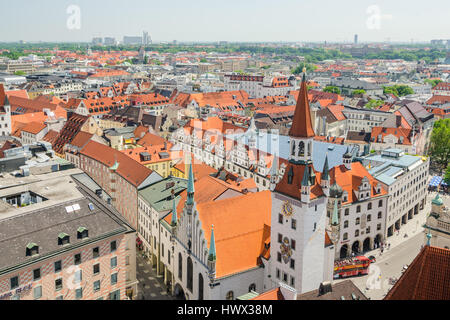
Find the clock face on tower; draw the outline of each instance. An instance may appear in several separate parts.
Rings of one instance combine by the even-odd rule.
[[[282,212],[285,217],[289,217],[290,216],[293,214],[293,210],[292,205],[288,202],[290,201],[285,201],[283,204],[282,208]]]

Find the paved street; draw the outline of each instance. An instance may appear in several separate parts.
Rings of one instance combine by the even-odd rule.
[[[163,276],[156,276],[156,270],[152,269],[151,265],[143,259],[141,254],[137,253],[137,278],[139,282],[138,287],[138,300],[172,300],[173,298],[167,294],[167,289],[163,282]]]

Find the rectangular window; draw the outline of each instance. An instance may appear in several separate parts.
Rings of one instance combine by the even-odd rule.
[[[283,224],[283,215],[281,214],[279,214],[279,223],[282,224]]]
[[[278,235],[278,243],[282,243],[282,236],[279,232]]]
[[[126,265],[129,265],[130,263],[130,257],[128,256],[126,256]],[[170,251],[168,251],[169,255],[168,253],[169,260],[169,264],[170,262]]]
[[[297,220],[293,219],[291,221],[291,228],[295,230],[296,230],[296,221]]]
[[[61,295],[57,297],[56,296],[55,300],[63,300],[63,296]]]
[[[74,279],[74,283],[80,283],[82,280],[82,270],[79,270],[75,272]]]
[[[62,269],[62,262],[60,259],[58,262],[57,260],[54,264],[54,267],[55,273],[60,272]]]
[[[75,290],[75,298],[77,299],[81,299],[83,295],[82,288],[79,288]]]
[[[292,250],[295,250],[296,248],[296,241],[292,239],[291,240],[291,246]]]
[[[289,276],[285,273],[283,273],[283,280],[286,284],[287,283],[288,277]]]
[[[93,274],[95,275],[99,273],[100,273],[100,265],[99,263],[94,265],[93,266]]]
[[[115,285],[117,283],[117,279],[118,273],[115,273],[111,275],[111,285]]]
[[[100,280],[98,280],[93,283],[93,288],[94,292],[96,292],[100,290]]]
[[[95,247],[94,249],[93,247],[93,258],[95,258],[99,257],[99,247]]]
[[[290,284],[292,288],[293,287],[295,286],[295,278],[291,276],[290,280]]]
[[[279,279],[280,279],[280,270],[278,269],[276,269],[276,278]]]
[[[277,261],[280,262],[281,262],[281,253],[279,252],[277,252]]]
[[[112,252],[116,251],[117,247],[116,241],[112,241],[110,245],[111,251]]]
[[[79,254],[74,255],[74,263],[75,265],[79,265],[81,262],[81,253]]]
[[[10,289],[12,290],[18,287],[19,285],[19,277],[17,276],[10,278]]]
[[[295,260],[291,258],[290,263],[290,267],[291,269],[295,269]]]
[[[41,277],[41,272],[40,268],[33,270],[33,280],[35,281],[40,279]]]
[[[110,262],[111,268],[115,268],[117,265],[117,257],[113,257]]]
[[[55,281],[55,291],[58,291],[62,289],[63,287],[63,279],[61,278],[57,279]]]
[[[38,286],[33,289],[33,293],[34,299],[38,299],[42,297],[42,286]]]
[[[110,294],[110,300],[120,300],[120,290],[117,290],[111,293]]]

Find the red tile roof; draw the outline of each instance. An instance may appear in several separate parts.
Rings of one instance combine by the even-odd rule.
[[[57,138],[52,146],[56,153],[63,154],[64,152],[64,148],[65,144],[71,143],[74,138],[84,124],[88,119],[89,117],[76,114],[72,114],[63,127],[60,132]]]
[[[90,140],[79,153],[97,161],[108,167],[114,166],[116,160],[119,164],[118,168],[116,172],[123,178],[133,185],[137,187],[142,184],[153,171],[121,152],[103,144]]]
[[[420,252],[386,296],[384,300],[450,300],[450,250],[442,248],[429,246],[424,246]]]
[[[46,128],[46,125],[42,123],[36,122],[30,122],[24,127],[23,127],[21,131],[23,132],[24,131],[33,134],[37,134]]]

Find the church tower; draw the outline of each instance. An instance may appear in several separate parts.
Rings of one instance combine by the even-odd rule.
[[[328,159],[323,167],[325,173],[316,171],[313,164],[313,142],[315,135],[312,124],[305,74],[301,86],[291,127],[289,132],[290,142],[290,152],[283,176],[276,181],[271,181],[272,201],[271,224],[271,249],[267,279],[265,284],[267,289],[285,285],[292,287],[299,293],[307,292],[318,288],[325,279],[332,279],[332,273],[328,274],[328,270],[332,270],[329,265],[325,245],[325,235],[327,219],[327,195],[324,190],[329,183],[327,176],[328,172]]]
[[[312,163],[313,143],[313,139],[315,135],[312,124],[311,115],[308,98],[306,80],[305,74],[303,74],[303,78],[291,127],[289,132],[290,140],[290,152],[289,161],[295,163],[309,164]]]

